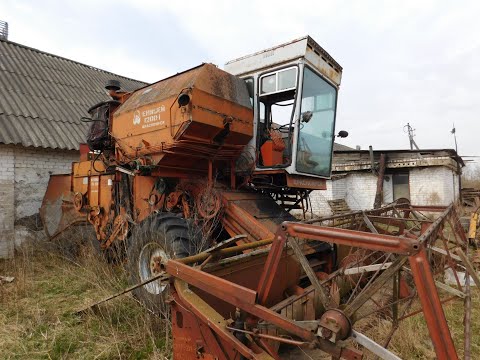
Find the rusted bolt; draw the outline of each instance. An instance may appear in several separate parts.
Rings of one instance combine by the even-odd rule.
[[[154,257],[152,260],[151,264],[150,262],[150,268],[153,274],[157,274],[163,271],[164,270],[164,266],[161,261],[162,261],[161,257]]]
[[[326,328],[322,328],[321,333],[322,338],[327,339],[331,338],[333,334],[332,331]]]

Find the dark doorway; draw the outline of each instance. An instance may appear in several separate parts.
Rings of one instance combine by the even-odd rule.
[[[400,198],[406,198],[410,200],[409,177],[409,173],[407,172],[405,173],[396,173],[392,175],[393,195],[393,199],[394,201]]]

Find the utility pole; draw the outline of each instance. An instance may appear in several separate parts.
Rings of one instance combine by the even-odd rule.
[[[409,140],[410,144],[410,149],[414,151],[414,147],[419,151],[418,154],[417,154],[420,159],[423,159],[422,155],[420,154],[420,150],[414,139],[414,134],[415,128],[414,130],[408,122],[407,125],[404,126],[404,132],[408,133]]]
[[[414,150],[414,146],[417,150],[420,150],[418,146],[414,140],[414,133],[415,129],[412,128],[408,122],[407,125],[404,126],[404,132],[408,133],[408,134],[410,145],[411,150]]]
[[[451,131],[451,134],[453,134],[455,143],[455,150],[457,153],[458,156],[457,138],[456,140],[456,131],[454,123],[453,122],[453,127]]]
[[[460,204],[462,201],[462,195],[461,191],[462,187],[461,175],[462,169],[461,170],[459,159],[460,161],[460,157],[458,154],[458,149],[456,135],[456,131],[454,123],[453,122],[453,127],[451,131],[450,131],[452,135],[453,133],[455,144],[455,150],[457,158],[455,159],[457,163],[458,182],[459,190],[459,196]]]

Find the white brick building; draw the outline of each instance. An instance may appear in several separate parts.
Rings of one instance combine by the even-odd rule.
[[[465,165],[462,160],[454,150],[425,150],[419,151],[401,150],[373,151],[373,171],[370,151],[352,150],[336,151],[334,155],[332,179],[327,181],[327,191],[314,191],[311,195],[312,209],[314,214],[322,216],[329,216],[332,212],[327,201],[332,200],[344,199],[351,210],[361,210],[373,208],[377,187],[377,173],[380,154],[385,153],[387,158],[385,176],[383,183],[383,204],[389,203],[401,197],[408,198],[413,204],[424,205],[447,205],[458,200],[460,188],[459,181],[459,169]]]
[[[0,253],[1,257],[9,257],[13,256],[15,242],[18,246],[22,241],[29,239],[36,239],[38,235],[43,236],[42,228],[39,217],[37,216],[49,178],[50,174],[71,172],[71,162],[78,160],[78,151],[28,148],[18,145],[0,145],[0,201],[0,222],[1,226]]]
[[[88,107],[109,99],[104,89],[107,80],[114,79],[119,80],[125,90],[130,91],[140,87],[145,84],[47,53],[2,39],[0,39],[0,258],[13,257],[15,246],[27,239],[35,239],[44,234],[38,213],[50,174],[71,172],[71,163],[79,158],[79,144],[85,141],[85,134],[89,124],[80,121],[80,117],[86,116]]]

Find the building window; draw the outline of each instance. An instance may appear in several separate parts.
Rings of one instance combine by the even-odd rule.
[[[400,198],[405,198],[410,200],[409,177],[408,171],[407,173],[396,173],[392,175],[393,197],[394,201]]]

